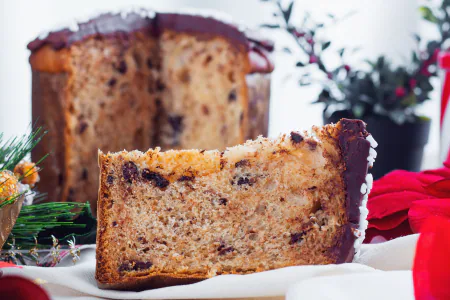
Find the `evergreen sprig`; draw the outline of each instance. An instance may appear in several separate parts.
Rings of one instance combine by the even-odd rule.
[[[23,206],[7,241],[11,244],[14,237],[15,241],[15,245],[23,249],[31,248],[37,245],[40,248],[48,248],[48,245],[51,245],[51,234],[57,235],[60,241],[65,241],[74,236],[81,236],[89,234],[96,229],[96,223],[91,213],[89,203],[55,202],[49,203],[35,204],[27,206]],[[83,221],[77,220],[83,216]],[[37,243],[34,239],[37,238]]]
[[[31,134],[25,135],[21,137],[15,137],[4,141],[4,134],[0,132],[0,171],[5,170],[13,171],[15,166],[25,158],[31,151],[41,140],[47,132],[42,129],[42,127],[39,127],[32,130]],[[44,157],[40,161],[46,158]]]

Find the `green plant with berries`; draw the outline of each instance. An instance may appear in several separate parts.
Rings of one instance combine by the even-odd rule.
[[[437,76],[437,66],[438,54],[450,36],[450,17],[447,9],[450,5],[450,0],[444,0],[438,7],[424,6],[419,7],[419,11],[423,19],[436,25],[439,30],[439,38],[424,43],[419,35],[415,34],[411,37],[417,42],[416,50],[412,51],[407,66],[394,66],[386,56],[380,56],[373,61],[366,60],[365,70],[354,68],[344,62],[345,52],[352,52],[352,49],[340,49],[335,54],[340,58],[341,64],[334,68],[329,68],[321,57],[330,49],[331,41],[317,39],[317,32],[326,29],[328,24],[314,22],[308,13],[300,24],[294,24],[292,17],[296,1],[291,0],[286,3],[280,0],[260,0],[273,7],[273,21],[268,24],[263,24],[262,27],[285,31],[291,37],[302,54],[301,58],[296,58],[295,65],[303,71],[299,81],[300,86],[315,84],[311,79],[309,67],[315,66],[325,75],[319,85],[323,87],[314,103],[323,103],[325,115],[330,115],[334,112],[345,110],[350,117],[363,119],[368,116],[375,115],[387,116],[397,124],[416,121],[421,118],[415,113],[418,105],[430,99],[430,93],[433,89],[431,79]],[[333,15],[328,14],[328,23],[333,24],[340,20]],[[290,49],[285,50],[291,53]]]

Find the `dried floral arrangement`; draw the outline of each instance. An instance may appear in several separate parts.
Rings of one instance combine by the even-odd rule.
[[[424,6],[420,7],[419,11],[424,19],[435,24],[439,30],[439,37],[424,44],[418,34],[412,35],[417,44],[416,50],[412,51],[407,66],[395,66],[384,56],[380,56],[374,61],[366,61],[368,70],[358,70],[345,63],[345,57],[347,53],[351,53],[352,49],[340,49],[335,54],[340,58],[341,64],[334,68],[329,68],[323,60],[323,56],[329,49],[331,41],[317,39],[317,33],[327,27],[327,22],[321,23],[314,22],[308,13],[301,24],[295,24],[291,18],[296,2],[295,0],[289,0],[286,6],[283,0],[259,0],[273,6],[273,22],[261,26],[284,31],[292,37],[305,59],[301,58],[296,59],[296,66],[302,69],[302,75],[299,81],[299,85],[309,85],[314,83],[311,79],[311,71],[315,66],[323,75],[320,84],[322,89],[315,103],[321,103],[325,106],[324,111],[325,115],[330,115],[337,110],[347,110],[351,117],[363,119],[367,116],[374,115],[386,116],[396,123],[414,122],[421,118],[416,113],[416,107],[429,99],[429,94],[433,89],[430,79],[437,76],[437,59],[438,53],[450,36],[450,16],[447,9],[450,5],[450,0],[443,0],[440,6],[432,7]],[[328,14],[328,23],[333,24],[339,21],[334,15]]]
[[[92,217],[88,203],[40,203],[46,195],[37,193],[35,186],[39,180],[39,164],[46,156],[35,163],[27,161],[30,152],[41,140],[46,133],[42,128],[33,129],[31,134],[20,137],[5,140],[0,132],[0,250],[0,261],[11,262],[18,264],[36,264],[42,266],[52,266],[57,264],[63,255],[70,254],[75,263],[79,258],[78,246],[75,245],[75,235],[80,242],[90,243],[95,239],[96,220]]]

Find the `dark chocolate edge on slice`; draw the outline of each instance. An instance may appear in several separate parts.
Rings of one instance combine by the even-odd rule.
[[[367,159],[369,155],[370,142],[365,139],[369,134],[366,130],[366,124],[360,120],[340,119],[340,132],[338,136],[338,141],[344,161],[345,169],[343,176],[346,192],[346,199],[345,203],[348,220],[348,224],[344,225],[340,237],[340,241],[336,241],[336,246],[330,251],[336,259],[336,263],[352,262],[354,254],[354,243],[357,237],[354,233],[359,226],[360,218],[360,208],[364,194],[361,193],[361,185],[366,182],[366,177],[369,165]]]
[[[269,55],[274,49],[273,42],[264,38],[253,31],[248,30],[242,31],[235,26],[210,17],[196,15],[169,13],[156,13],[152,11],[143,10],[141,11],[149,13],[153,12],[155,16],[142,16],[136,12],[128,13],[125,18],[118,14],[102,14],[86,22],[78,24],[78,30],[74,31],[66,28],[57,31],[49,32],[45,38],[37,38],[29,43],[27,47],[33,54],[44,46],[49,45],[55,50],[59,50],[70,47],[73,44],[93,37],[104,38],[114,38],[122,40],[125,42],[129,39],[131,33],[141,31],[148,35],[157,36],[165,29],[202,35],[219,35],[231,41],[233,45],[242,45],[248,53],[253,53],[259,57],[265,62],[263,67],[259,66],[252,69],[251,73],[271,73],[275,67]]]

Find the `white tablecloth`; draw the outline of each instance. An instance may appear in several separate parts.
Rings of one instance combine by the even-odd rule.
[[[33,280],[37,279],[53,298],[59,300],[111,298],[116,299],[185,299],[200,298],[205,299],[220,298],[270,297],[286,295],[286,299],[339,299],[414,299],[411,269],[418,235],[412,235],[380,244],[363,245],[361,255],[354,263],[338,265],[318,266],[304,266],[292,267],[247,275],[223,275],[191,285],[178,286],[140,292],[111,291],[98,289],[94,276],[95,268],[95,249],[93,245],[82,250],[80,262],[73,266],[70,259],[62,262],[59,267],[49,268],[26,266],[21,269],[13,268],[2,269],[5,275],[13,274],[27,277]]]

